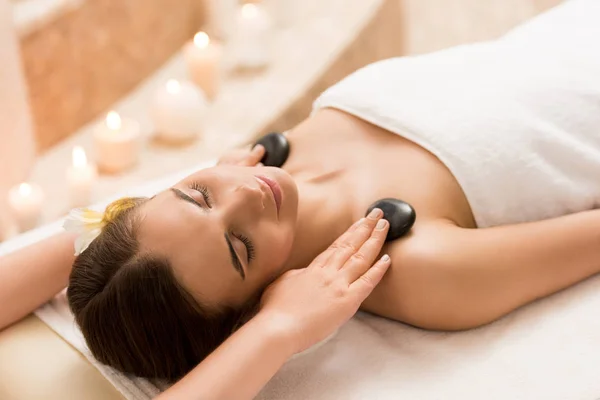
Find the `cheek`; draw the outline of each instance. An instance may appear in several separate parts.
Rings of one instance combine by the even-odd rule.
[[[262,242],[264,256],[262,264],[269,274],[278,272],[288,260],[291,253],[294,237],[294,231],[289,227],[272,227],[263,235]]]

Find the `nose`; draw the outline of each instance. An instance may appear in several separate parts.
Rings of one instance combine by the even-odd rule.
[[[251,222],[261,216],[265,208],[264,193],[257,181],[256,184],[248,183],[241,184],[232,190],[227,200],[223,205],[222,210],[225,218],[230,221],[235,221],[243,223]]]

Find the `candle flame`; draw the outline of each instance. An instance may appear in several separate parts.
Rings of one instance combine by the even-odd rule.
[[[114,130],[118,130],[121,128],[122,122],[121,118],[118,113],[114,111],[111,111],[107,114],[106,119],[106,124],[109,129]]]
[[[166,86],[167,92],[171,94],[176,94],[180,92],[181,91],[181,87],[180,83],[176,80],[175,79],[171,79],[167,82]]]
[[[32,186],[28,183],[21,183],[19,186],[18,191],[21,196],[26,197],[32,194]]]
[[[210,41],[210,39],[208,35],[204,32],[199,32],[197,33],[196,33],[193,40],[196,47],[201,48],[205,48],[209,45]]]
[[[84,149],[80,146],[75,146],[72,151],[72,162],[74,167],[79,168],[85,167],[87,164],[87,157]]]
[[[247,19],[255,18],[256,17],[258,13],[258,9],[256,5],[251,3],[243,4],[242,8],[241,13],[242,11],[242,16]]]

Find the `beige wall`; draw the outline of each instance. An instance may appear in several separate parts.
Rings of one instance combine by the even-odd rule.
[[[406,37],[405,49],[407,53],[424,53],[463,43],[491,39],[500,35],[521,22],[561,2],[561,0],[399,0],[402,6]]]

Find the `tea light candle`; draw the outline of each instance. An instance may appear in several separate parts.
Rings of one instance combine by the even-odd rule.
[[[67,170],[67,181],[69,189],[71,206],[74,207],[80,207],[85,206],[91,203],[92,189],[97,177],[97,172],[95,166],[89,163],[85,152],[83,148],[79,146],[73,147],[72,156],[72,164]]]
[[[8,202],[18,227],[21,232],[34,228],[38,223],[41,215],[44,198],[44,194],[42,190],[38,185],[31,183],[22,183],[10,189],[8,197]]]
[[[131,119],[121,118],[119,114],[114,111],[108,113],[104,123],[97,126],[93,135],[97,162],[101,171],[112,173],[116,173],[121,172],[131,167],[137,163],[139,155],[140,127],[138,123]]]
[[[158,138],[165,141],[175,143],[190,141],[198,137],[202,130],[204,117],[207,106],[207,102],[204,93],[193,84],[187,81],[180,82],[171,78],[166,84],[159,87],[155,93],[151,109],[152,116],[156,129]]]
[[[235,46],[237,65],[243,68],[258,68],[263,67],[268,63],[270,56],[270,46],[268,34],[271,24],[268,15],[259,4],[248,3],[243,5],[240,9],[238,16],[238,21],[235,39]]]
[[[184,48],[184,58],[186,62],[188,71],[194,83],[198,85],[204,92],[208,99],[213,99],[216,95],[220,81],[220,69],[223,50],[220,44],[210,40],[209,36],[204,32],[198,32],[194,37]]]

